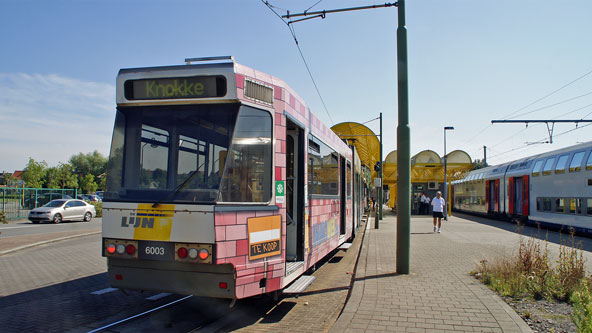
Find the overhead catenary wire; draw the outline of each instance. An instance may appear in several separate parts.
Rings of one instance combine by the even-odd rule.
[[[309,75],[322,104],[329,119],[332,125],[334,125],[334,122],[331,116],[324,100],[317,85],[312,73],[302,51],[300,46],[293,26],[274,10],[274,8],[279,8],[272,5],[267,1],[261,0],[268,8],[286,24],[293,38],[297,48],[306,68]]]
[[[506,119],[511,116],[547,98],[558,92],[589,75],[592,74],[592,70],[591,70],[586,73],[568,83],[553,91],[540,98],[517,110],[503,117],[502,118],[502,119]]]
[[[533,105],[547,98],[568,87],[591,74],[592,74],[592,69],[582,75],[567,83],[547,94],[524,106],[520,108],[501,118],[502,119],[511,119],[531,113],[542,110],[582,97],[586,96],[591,94],[592,92],[579,96],[574,97],[574,98],[557,103],[518,115],[514,116],[517,113],[524,110]],[[489,124],[479,131],[473,136],[469,139],[464,142],[468,144],[481,135],[486,131],[494,125]],[[589,106],[586,106],[579,109],[574,110],[568,113],[575,112]],[[517,133],[511,136],[510,138],[524,131],[523,129]],[[480,151],[481,147],[474,149]],[[581,118],[585,118],[591,114],[589,114]],[[504,142],[504,140],[497,144],[498,145]],[[562,115],[569,114],[567,113]],[[531,126],[533,127],[537,125]]]

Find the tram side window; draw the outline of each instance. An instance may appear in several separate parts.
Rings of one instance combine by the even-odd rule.
[[[165,189],[167,185],[168,148],[170,135],[166,130],[144,124],[142,124],[141,139],[140,162],[140,188],[153,189]]]
[[[346,175],[346,186],[347,196],[350,197],[351,197],[352,193],[351,178],[352,177],[351,164],[350,162],[347,162]]]
[[[328,146],[312,137],[309,140],[309,149],[308,153],[309,157],[308,164],[309,188],[309,193],[315,195],[338,195],[339,172],[338,171],[338,160],[336,152]]]
[[[546,160],[543,170],[543,175],[550,175],[551,173],[552,167],[554,163],[555,159],[556,158],[550,158]]]
[[[116,114],[115,122],[109,159],[107,167],[109,171],[107,174],[106,183],[106,188],[104,194],[107,199],[114,197],[113,192],[122,186],[124,150],[126,119],[124,114],[118,110]]]
[[[559,158],[555,168],[555,173],[564,173],[565,171],[565,169],[569,155],[563,155],[559,157]]]
[[[581,167],[581,166],[585,152],[578,152],[574,154],[570,164],[569,167],[569,172],[576,172],[580,171]]]
[[[587,207],[586,214],[588,215],[592,215],[592,198],[588,198],[586,199]]]
[[[589,155],[588,159],[586,163],[586,170],[592,170],[592,151]]]

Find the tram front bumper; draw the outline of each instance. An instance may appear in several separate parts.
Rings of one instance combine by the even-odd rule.
[[[112,287],[124,289],[166,292],[185,295],[191,294],[197,296],[232,299],[236,298],[235,293],[234,265],[228,264],[217,265],[203,264],[196,264],[158,261],[108,258],[108,269],[109,281]]]

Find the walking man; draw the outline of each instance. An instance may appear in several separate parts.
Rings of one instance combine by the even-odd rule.
[[[433,218],[434,232],[436,232],[440,233],[441,231],[441,220],[444,216],[443,215],[445,204],[445,200],[441,197],[441,193],[439,190],[436,195],[431,202],[433,214]]]

